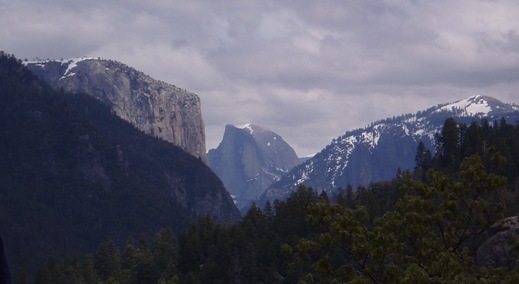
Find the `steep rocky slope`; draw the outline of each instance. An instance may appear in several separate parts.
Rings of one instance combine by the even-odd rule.
[[[80,252],[92,253],[101,242],[111,239],[122,242],[130,236],[151,235],[164,227],[172,227],[178,235],[198,216],[210,215],[220,223],[237,222],[240,218],[240,213],[220,180],[203,162],[168,142],[146,135],[114,114],[107,105],[87,95],[58,92],[39,80],[15,59],[8,56],[0,56],[0,169],[0,231],[3,235],[13,266],[31,268],[50,257],[58,258]]]
[[[298,158],[294,150],[277,134],[269,130],[253,124],[247,124],[242,126],[226,125],[225,132],[222,141],[216,149],[210,150],[208,155],[209,165],[214,172],[221,178],[225,186],[233,196],[239,208],[245,206],[251,201],[256,200],[259,195],[270,185],[279,180],[281,176],[298,164]]]
[[[313,187],[318,190],[332,190],[340,187],[345,188],[350,184],[354,187],[372,182],[390,179],[394,177],[399,169],[404,170],[414,168],[417,145],[421,141],[434,153],[434,134],[439,132],[446,118],[454,117],[458,123],[469,123],[485,118],[492,122],[503,117],[512,123],[519,119],[518,106],[503,103],[496,99],[486,96],[477,95],[454,103],[440,105],[412,114],[408,114],[375,122],[365,128],[349,131],[337,138],[312,158],[295,168],[264,192],[263,200],[269,199],[284,198],[301,184]]]
[[[493,225],[487,233],[488,237],[478,248],[477,251],[476,258],[479,264],[492,267],[496,267],[503,266],[508,268],[517,267],[517,256],[514,251],[516,243],[519,239],[519,216],[512,216],[500,220]]]
[[[201,106],[199,97],[195,94],[161,81],[156,80],[136,70],[116,61],[93,58],[75,58],[71,59],[25,62],[26,66],[35,74],[56,89],[62,89],[69,92],[88,94],[111,106],[117,115],[146,133],[170,142],[180,147],[189,153],[206,161],[205,131],[201,113]]]

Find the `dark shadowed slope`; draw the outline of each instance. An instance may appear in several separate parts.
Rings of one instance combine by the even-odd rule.
[[[239,220],[240,214],[217,176],[200,160],[167,142],[148,136],[113,114],[109,107],[88,96],[58,93],[40,81],[13,57],[2,55],[0,62],[0,232],[4,235],[7,249],[14,267],[25,266],[30,268],[49,257],[59,257],[77,252],[92,252],[101,242],[109,239],[124,240],[130,235],[152,234],[162,227],[173,227],[178,234],[198,215],[210,215],[220,222],[233,222]]]

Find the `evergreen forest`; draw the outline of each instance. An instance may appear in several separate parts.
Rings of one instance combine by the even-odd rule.
[[[71,256],[63,259],[51,259],[39,268],[33,279],[22,271],[16,274],[18,283],[354,283],[513,283],[519,281],[518,259],[519,247],[515,234],[499,241],[495,246],[505,250],[478,251],[484,241],[505,229],[494,224],[516,217],[519,206],[518,184],[519,162],[519,126],[510,124],[504,120],[491,122],[485,120],[465,125],[448,118],[441,132],[436,135],[436,148],[433,154],[420,143],[417,149],[415,170],[411,171],[399,171],[393,180],[374,183],[354,189],[350,186],[330,193],[302,186],[287,199],[268,203],[263,208],[253,205],[240,222],[232,225],[218,224],[209,217],[201,217],[191,224],[179,237],[169,228],[163,228],[152,237],[135,236],[122,243],[111,241],[101,244],[93,254]]]

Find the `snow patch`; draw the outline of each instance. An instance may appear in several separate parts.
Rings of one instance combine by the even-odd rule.
[[[45,64],[39,63],[35,64],[34,65],[43,69],[45,69]]]
[[[478,95],[472,96],[466,99],[464,99],[454,103],[446,105],[438,109],[436,112],[447,111],[460,111],[468,116],[483,115],[487,115],[492,109],[488,103],[483,96]]]
[[[78,63],[82,61],[96,59],[102,59],[99,57],[75,57],[77,58],[57,59],[53,59],[41,60],[37,59],[32,61],[27,61],[23,63],[26,64],[24,65],[33,64],[38,67],[45,68],[45,64],[49,62],[56,62],[61,63],[61,65],[67,64],[67,68],[60,79],[60,80],[65,78],[68,77],[75,75],[75,73],[71,71],[76,68]]]
[[[372,128],[374,129],[371,131],[367,131],[362,133],[362,141],[370,146],[370,148],[374,148],[378,145],[378,141],[379,141],[381,135],[380,134],[382,126],[378,125]]]
[[[309,179],[309,177],[308,173],[309,173],[313,172],[313,168],[314,166],[313,161],[309,163],[308,163],[302,171],[301,173],[301,177],[297,180],[295,181],[294,186],[298,186],[302,184],[307,180]],[[295,176],[292,177],[295,178]]]
[[[61,64],[68,64],[67,68],[60,80],[65,78],[71,76],[75,75],[75,73],[71,71],[76,68],[78,63],[85,60],[94,59],[93,57],[84,57],[80,58],[73,58],[66,60],[61,61]]]
[[[251,135],[253,133],[253,129],[251,123],[246,123],[248,124],[236,125],[235,126],[235,127],[241,129],[248,130]]]
[[[51,62],[56,62],[61,63],[61,65],[67,64],[67,68],[60,79],[59,80],[63,79],[67,77],[74,76],[75,74],[76,73],[72,72],[77,66],[78,63],[82,61],[96,59],[101,59],[100,57],[94,58],[96,57],[75,57],[77,58],[57,59],[53,59],[41,60],[37,59],[32,61],[28,61],[24,62],[25,65],[32,64],[39,67],[44,68],[45,68],[45,64]]]

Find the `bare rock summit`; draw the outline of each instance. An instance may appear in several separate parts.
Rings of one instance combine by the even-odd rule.
[[[247,124],[243,125],[226,125],[225,132],[222,141],[216,149],[210,150],[208,156],[209,166],[220,178],[223,182],[226,188],[231,194],[237,205],[242,211],[246,210],[248,205],[259,197],[268,186],[277,181],[292,168],[297,165],[299,161],[297,155],[290,145],[283,140],[281,136],[267,129],[254,124]]]

